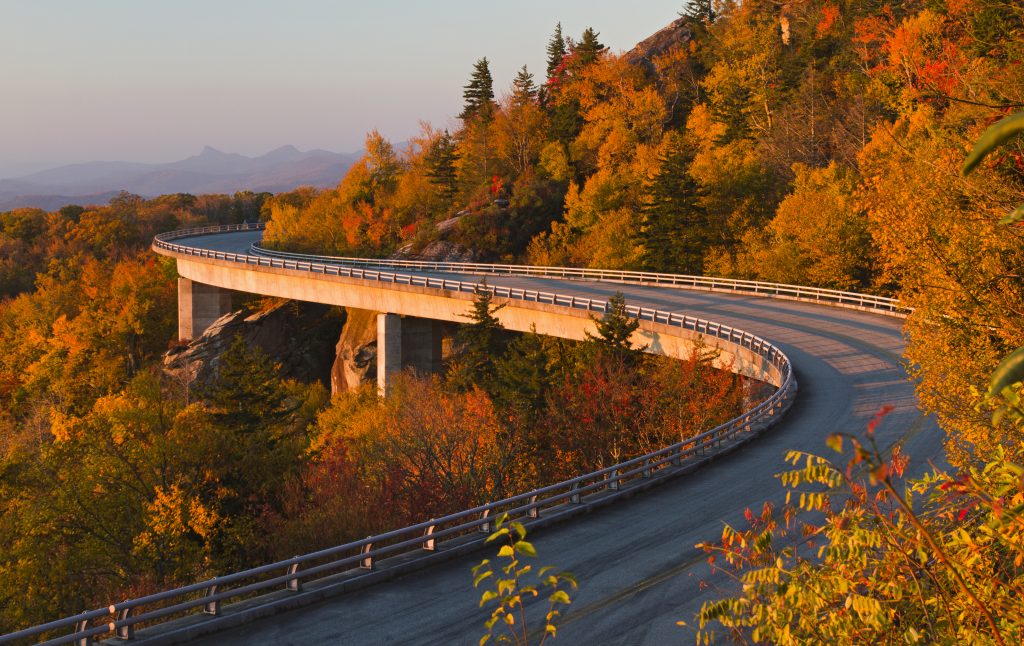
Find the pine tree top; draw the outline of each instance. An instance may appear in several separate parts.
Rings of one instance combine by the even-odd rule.
[[[503,305],[494,306],[493,301],[494,296],[486,281],[482,281],[477,287],[472,309],[466,316],[470,320],[468,324],[461,326],[457,333],[457,340],[460,347],[459,354],[449,373],[449,383],[461,390],[469,390],[475,385],[482,387],[488,391],[493,384],[494,376],[494,362],[504,351],[503,327],[499,319],[494,315]]]
[[[601,35],[589,26],[583,33],[579,42],[574,44],[573,52],[577,60],[579,65],[584,66],[596,61],[600,53],[607,47],[598,41],[598,36]]]
[[[621,292],[617,292],[608,299],[605,313],[601,319],[593,318],[597,332],[597,337],[587,333],[588,340],[609,351],[626,356],[639,354],[643,348],[634,348],[630,339],[634,331],[639,328],[639,320],[629,315],[626,308],[626,301],[624,296]]]
[[[426,177],[433,184],[440,187],[443,195],[449,202],[453,200],[457,191],[457,172],[456,163],[458,159],[457,145],[454,139],[446,129],[430,143],[424,158],[426,169]]]
[[[535,102],[538,92],[538,90],[534,82],[534,78],[533,74],[529,72],[525,64],[519,71],[512,84],[512,100],[514,105],[521,106]]]
[[[464,88],[463,96],[465,101],[464,109],[459,116],[464,121],[480,115],[489,116],[493,105],[494,94],[493,89],[493,79],[490,72],[488,59],[484,57],[476,62],[468,84]]]
[[[682,17],[688,18],[698,24],[709,24],[715,21],[717,15],[713,7],[713,0],[689,0],[683,10],[678,14]]]
[[[568,51],[566,42],[563,36],[561,24],[559,21],[556,26],[555,31],[547,46],[547,65],[546,72],[548,78],[551,78],[562,63]]]

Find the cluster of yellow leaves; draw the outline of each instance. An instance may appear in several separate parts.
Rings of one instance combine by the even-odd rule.
[[[478,605],[496,605],[484,625],[487,631],[478,642],[482,646],[496,636],[496,642],[528,646],[531,639],[526,603],[540,596],[543,590],[548,591],[546,608],[533,606],[531,615],[540,610],[546,610],[543,620],[543,632],[537,642],[540,646],[557,635],[557,622],[561,612],[556,608],[572,603],[567,590],[577,588],[576,579],[571,573],[557,570],[552,566],[542,566],[534,572],[534,566],[520,563],[520,558],[537,558],[537,552],[533,545],[525,540],[526,530],[522,523],[508,520],[508,514],[502,514],[495,522],[495,531],[487,538],[486,543],[502,541],[506,543],[500,547],[497,556],[503,563],[497,572],[489,559],[485,559],[472,569],[475,588],[485,583],[489,584],[482,594]],[[532,578],[536,582],[528,583]]]

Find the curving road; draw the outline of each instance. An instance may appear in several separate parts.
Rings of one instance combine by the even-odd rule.
[[[743,509],[771,501],[780,505],[786,492],[773,475],[784,468],[782,459],[787,449],[804,449],[825,454],[824,437],[833,431],[859,432],[883,404],[896,406],[877,431],[884,444],[900,442],[912,458],[910,473],[923,472],[929,460],[944,464],[940,432],[932,420],[921,415],[900,359],[904,346],[899,319],[805,303],[678,289],[527,277],[488,276],[488,283],[600,298],[622,291],[630,304],[690,314],[741,328],[774,342],[791,358],[800,387],[796,403],[783,421],[766,435],[692,474],[581,519],[537,531],[531,537],[543,561],[574,572],[581,584],[559,626],[558,644],[662,644],[693,639],[687,629],[676,626],[678,619],[690,622],[704,600],[717,596],[716,586],[728,586],[728,581],[711,576],[702,554],[693,545],[718,538],[723,523],[741,524]],[[276,643],[392,644],[397,643],[477,644],[486,614],[476,606],[480,594],[472,589],[470,570],[487,553],[451,561],[315,605],[268,618],[198,641],[211,644]],[[245,253],[262,232],[241,232],[180,239],[175,243],[221,251]],[[475,276],[444,273],[445,277],[475,282]]]

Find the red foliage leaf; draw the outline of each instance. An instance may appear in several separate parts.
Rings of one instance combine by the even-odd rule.
[[[815,29],[818,36],[822,36],[826,34],[831,30],[839,16],[840,12],[838,6],[829,3],[822,8],[822,16]]]

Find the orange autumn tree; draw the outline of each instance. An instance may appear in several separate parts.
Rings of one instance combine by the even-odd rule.
[[[292,505],[299,532],[308,532],[311,524],[329,520],[323,513],[340,502],[335,496],[343,496],[346,515],[364,520],[350,526],[327,525],[336,535],[321,535],[317,542],[343,542],[359,537],[359,532],[380,531],[442,515],[493,499],[509,475],[496,468],[503,448],[496,443],[501,429],[491,399],[477,388],[461,394],[443,389],[439,381],[397,375],[388,397],[379,401],[372,387],[339,395],[318,417],[312,445],[312,460],[303,477],[303,486],[291,491],[306,502]],[[341,481],[355,486],[348,490],[336,489],[335,472]]]

